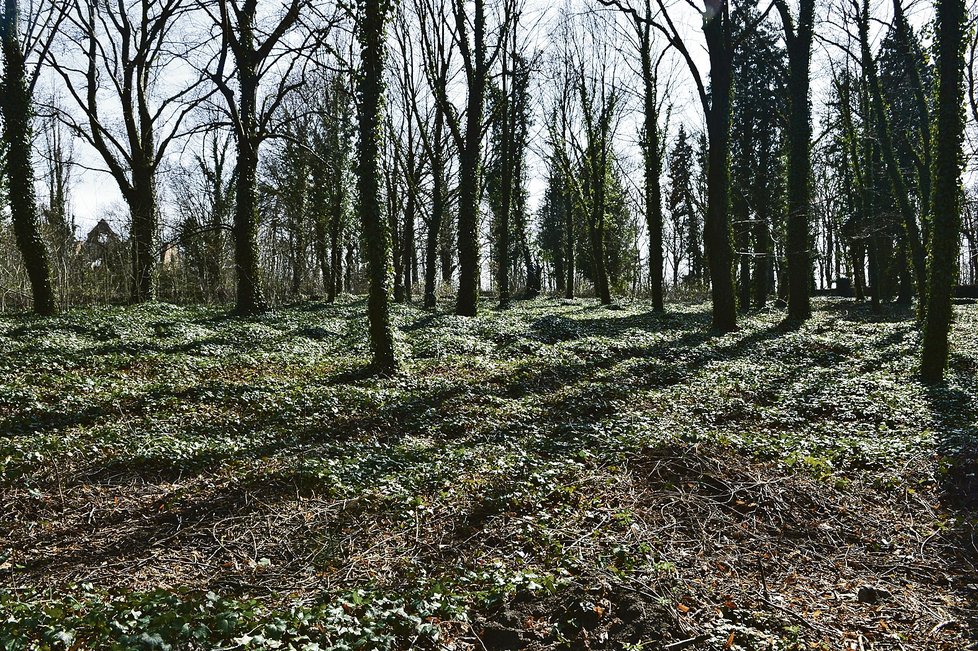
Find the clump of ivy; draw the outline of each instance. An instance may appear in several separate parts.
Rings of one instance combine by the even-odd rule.
[[[0,646],[10,651],[72,649],[155,650],[162,651],[224,648],[247,649],[285,649],[293,651],[343,651],[357,649],[385,650],[399,648],[399,640],[412,639],[417,648],[436,648],[442,637],[441,621],[464,621],[465,614],[457,600],[438,593],[395,595],[359,590],[315,603],[300,602],[271,608],[254,599],[221,597],[211,591],[203,594],[159,590],[143,593],[99,594],[89,585],[71,587],[66,595],[23,593],[18,595],[0,594]]]

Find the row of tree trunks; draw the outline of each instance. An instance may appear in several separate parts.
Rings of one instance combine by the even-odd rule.
[[[903,222],[905,237],[910,249],[912,266],[917,295],[923,298],[926,294],[926,254],[916,214],[911,203],[906,182],[901,171],[895,154],[887,110],[879,80],[875,60],[870,49],[869,38],[869,28],[870,16],[868,0],[863,0],[859,16],[858,25],[861,59],[870,97],[877,137],[894,197]],[[925,302],[921,299],[918,304],[922,311]]]

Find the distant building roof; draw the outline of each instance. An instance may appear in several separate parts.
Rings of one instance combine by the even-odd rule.
[[[90,230],[85,240],[85,245],[106,245],[119,242],[121,237],[114,231],[107,221],[103,218]]]

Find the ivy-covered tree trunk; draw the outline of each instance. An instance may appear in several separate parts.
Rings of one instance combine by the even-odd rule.
[[[920,140],[920,154],[917,166],[918,174],[918,187],[921,215],[929,215],[932,190],[932,152],[929,109],[927,96],[918,64],[918,60],[924,60],[924,56],[919,51],[919,44],[912,34],[901,0],[893,0],[894,16],[894,25],[901,51],[906,58],[913,94]],[[925,220],[923,226],[925,246],[929,238],[927,221]]]
[[[963,33],[966,14],[964,0],[938,0],[936,7],[937,88],[934,127],[935,146],[930,246],[928,260],[928,278],[921,369],[922,378],[928,383],[939,383],[942,379],[949,355],[948,341],[952,315],[952,291],[958,273],[959,239],[961,220],[961,191],[960,182],[964,126],[962,113],[963,57]]]
[[[456,308],[456,314],[463,316],[475,316],[477,312],[480,284],[479,211],[481,176],[483,119],[488,71],[486,58],[485,7],[484,0],[474,0],[473,40],[474,58],[468,89],[464,143],[459,159],[458,214],[458,253],[459,283]]]
[[[613,104],[602,95],[601,109],[595,125],[593,121],[589,124],[583,193],[590,203],[587,221],[593,282],[595,293],[602,305],[610,305],[612,301],[609,284],[604,243],[606,202],[606,190],[608,171],[608,134]],[[587,105],[582,84],[582,105]]]
[[[788,207],[786,226],[786,252],[788,271],[788,320],[803,321],[811,316],[810,292],[812,279],[811,236],[811,111],[809,99],[811,50],[812,44],[815,0],[801,0],[797,27],[792,27],[790,14],[783,1],[779,6],[784,24],[789,62],[787,88],[789,97],[787,193]]]
[[[564,298],[569,300],[574,298],[575,294],[576,263],[575,256],[575,243],[576,233],[574,216],[575,212],[575,202],[568,184],[565,179],[563,197],[565,222],[563,231],[564,241],[565,286],[564,291]]]
[[[327,239],[327,227],[325,215],[320,211],[314,216],[313,226],[314,248],[319,274],[321,275],[324,291],[328,292],[330,277],[329,253]],[[314,197],[313,201],[315,205],[316,200]]]
[[[870,299],[873,312],[878,314],[881,310],[880,299],[880,275],[877,243],[875,197],[875,174],[876,148],[872,134],[873,128],[873,121],[879,117],[873,115],[870,109],[870,90],[866,88],[862,98],[863,114],[868,116],[863,125],[863,161],[862,206],[861,223],[862,231],[859,235],[866,243]]]
[[[235,313],[242,315],[255,315],[267,311],[267,304],[263,294],[259,261],[258,237],[257,175],[258,171],[257,97],[258,75],[250,55],[245,54],[238,59],[239,103],[239,121],[237,137],[236,202],[233,223],[233,233],[235,245],[235,264],[237,288]],[[243,52],[252,52],[254,39],[254,12],[250,16],[239,18],[241,26],[239,38]]]
[[[398,222],[398,213],[400,206],[399,183],[399,172],[395,169],[389,169],[386,184],[388,201],[386,213],[389,233],[391,240],[391,256],[393,268],[393,289],[392,294],[394,302],[402,304],[404,300],[403,271],[403,247],[402,236]]]
[[[152,299],[154,294],[153,271],[155,262],[154,245],[157,227],[157,209],[155,175],[154,167],[151,162],[145,162],[133,168],[131,192],[127,199],[132,221],[132,238],[131,245],[132,267],[132,283],[130,289],[130,302],[137,303]]]
[[[651,44],[651,25],[645,24],[641,46],[641,58],[643,82],[643,126],[644,134],[643,145],[644,179],[645,185],[644,192],[646,219],[649,232],[649,258],[650,288],[653,311],[664,311],[664,282],[663,219],[660,178],[662,170],[662,159],[659,132],[655,73],[653,68]]]
[[[368,296],[368,311],[370,342],[373,357],[372,368],[376,373],[387,374],[396,372],[398,365],[395,355],[391,311],[391,285],[392,277],[391,234],[384,218],[381,197],[381,147],[383,140],[383,118],[385,87],[384,80],[385,54],[385,27],[390,7],[388,0],[364,0],[360,17],[361,66],[359,88],[358,202],[369,283]]]
[[[711,68],[710,73],[711,103],[707,118],[708,143],[707,162],[707,208],[704,223],[704,239],[710,276],[713,311],[713,327],[720,332],[730,332],[736,329],[737,310],[733,274],[734,252],[729,218],[730,200],[730,138],[732,71],[732,41],[728,3],[724,0],[709,0],[703,28],[708,49]]]
[[[415,185],[416,179],[412,178],[409,183],[406,201],[402,241],[402,252],[403,294],[405,302],[411,303],[413,298],[413,277],[415,254],[415,226],[416,198]],[[413,162],[410,167],[413,175]]]
[[[516,103],[507,94],[506,73],[506,63],[504,58],[503,82],[501,102],[502,106],[501,153],[502,176],[499,189],[501,193],[500,208],[496,226],[497,266],[497,278],[500,307],[507,307],[510,301],[510,218],[513,193],[512,186],[514,181],[512,160],[514,153],[511,108]]]
[[[233,233],[235,244],[234,255],[237,287],[235,313],[242,315],[254,315],[263,313],[267,308],[261,285],[258,245],[257,191],[258,154],[252,143],[243,138],[238,145],[236,189],[236,203],[233,222]]]
[[[457,266],[455,262],[455,251],[457,239],[456,234],[454,230],[458,222],[450,220],[448,214],[443,213],[443,219],[439,238],[439,247],[440,269],[442,281],[445,284],[451,283],[453,275]]]
[[[596,295],[603,306],[612,304],[604,250],[604,209],[603,200],[595,198],[589,222],[589,230],[595,290]],[[602,190],[597,192],[603,194]]]
[[[31,158],[32,126],[32,109],[24,56],[19,35],[19,8],[17,0],[5,0],[2,30],[2,50],[5,64],[1,89],[3,93],[0,103],[3,112],[5,137],[7,143],[6,164],[8,179],[8,195],[17,245],[24,261],[31,287],[34,312],[41,315],[53,315],[57,310],[51,281],[47,252],[40,234],[38,209],[36,200],[34,170]]]
[[[431,213],[425,245],[424,308],[429,309],[435,308],[437,303],[436,293],[436,278],[438,263],[439,246],[445,209],[445,165],[441,146],[443,137],[444,117],[439,108],[435,108],[437,112],[434,130],[434,145],[431,158],[432,190],[432,202]]]
[[[337,295],[343,291],[343,249],[344,243],[343,232],[344,190],[342,169],[337,168],[332,172],[334,188],[331,196],[332,200],[329,219],[329,280],[327,290],[327,301],[331,303],[335,301]]]

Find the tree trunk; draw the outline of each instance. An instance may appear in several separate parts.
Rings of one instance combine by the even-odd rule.
[[[396,372],[398,365],[395,355],[391,312],[391,234],[382,213],[380,174],[380,148],[383,141],[383,121],[385,45],[384,32],[389,5],[386,0],[365,0],[362,7],[360,39],[362,48],[361,59],[359,130],[359,169],[358,173],[359,207],[369,282],[368,299],[368,313],[371,349],[373,356],[372,368],[375,372],[385,374]]]
[[[436,118],[435,133],[435,151],[431,161],[432,173],[432,207],[425,247],[425,267],[424,308],[429,309],[435,308],[437,303],[436,293],[436,278],[438,263],[439,244],[441,239],[443,216],[445,209],[445,195],[444,163],[440,149],[442,138],[442,127],[443,123],[440,116]]]
[[[246,55],[243,60],[238,62],[239,98],[239,124],[237,136],[236,201],[233,225],[235,248],[235,266],[237,286],[235,313],[242,315],[254,315],[266,312],[267,306],[262,289],[258,244],[257,187],[258,155],[258,139],[256,117],[258,78],[253,64]],[[250,51],[253,40],[252,25],[254,17],[242,19],[240,39],[243,49]]]
[[[132,266],[132,283],[130,289],[130,302],[137,304],[153,298],[153,270],[155,262],[154,245],[157,223],[155,176],[150,168],[144,166],[133,171],[132,193],[128,200],[132,222],[132,239],[131,244]]]
[[[593,207],[589,225],[595,292],[602,305],[611,305],[611,298],[606,267],[604,260],[604,248],[603,207],[598,205],[598,200],[595,200],[595,206]]]
[[[769,222],[769,217],[765,212],[756,215],[753,229],[754,248],[757,254],[754,267],[753,286],[754,304],[757,309],[763,309],[766,305],[768,296],[770,292],[769,277],[771,270],[770,260],[772,253],[772,246]],[[763,207],[767,208],[767,202],[762,202]]]
[[[863,231],[860,235],[865,239],[868,256],[869,293],[873,312],[878,314],[881,310],[880,303],[880,274],[877,244],[877,217],[874,203],[875,180],[875,149],[871,131],[872,125],[864,125],[863,144],[865,164],[862,188],[862,212],[861,219]],[[864,108],[872,121],[873,116],[868,112],[870,98],[866,97],[864,101]]]
[[[607,114],[608,106],[602,105],[597,133],[589,133],[587,173],[588,177],[584,195],[590,197],[590,213],[588,221],[588,231],[591,246],[592,272],[596,295],[602,305],[611,305],[611,299],[607,268],[605,261],[604,246],[605,205],[607,168],[607,152],[609,145],[607,141],[607,123],[610,118]]]
[[[564,231],[565,243],[564,259],[566,272],[565,277],[565,286],[564,299],[573,299],[575,295],[575,281],[576,275],[575,262],[575,223],[574,216],[575,202],[567,182],[564,184],[565,218]]]
[[[459,165],[458,236],[459,286],[455,313],[461,316],[475,316],[477,312],[480,285],[479,274],[479,209],[481,174],[482,136],[487,71],[485,36],[485,11],[484,0],[474,0],[475,15],[473,23],[474,40],[472,72],[468,85],[464,147],[460,155]]]
[[[707,129],[709,136],[707,174],[707,207],[704,226],[704,238],[710,276],[713,308],[713,327],[720,332],[730,332],[736,329],[737,314],[733,275],[733,250],[729,216],[730,171],[729,167],[732,70],[732,46],[727,2],[721,2],[718,9],[704,16],[704,30],[710,58],[711,105],[707,119]]]
[[[649,257],[650,287],[653,311],[664,311],[664,286],[663,272],[664,264],[663,239],[663,217],[660,180],[662,165],[658,127],[656,84],[652,61],[650,26],[646,25],[641,45],[641,54],[644,91],[643,106],[644,128],[643,154],[645,190],[644,196],[646,217],[649,234]]]
[[[327,241],[327,225],[325,216],[320,209],[314,220],[314,243],[316,256],[324,290],[328,295],[330,278],[330,266],[329,249]]]
[[[932,190],[931,170],[932,162],[931,127],[927,96],[923,84],[915,55],[918,45],[912,36],[901,0],[893,0],[894,14],[894,26],[905,50],[918,120],[920,135],[920,165],[918,165],[918,185],[920,204],[920,214],[929,215]],[[928,222],[924,219],[924,243],[929,242]]]
[[[34,169],[31,158],[32,126],[32,109],[25,62],[19,36],[19,9],[17,0],[6,0],[3,17],[2,46],[5,67],[2,86],[2,104],[7,152],[8,193],[17,245],[24,261],[31,287],[34,312],[40,315],[52,315],[57,311],[51,280],[47,252],[40,234],[38,209],[36,204]]]
[[[748,312],[750,308],[751,276],[751,267],[752,257],[751,252],[750,219],[749,209],[746,198],[740,192],[735,192],[732,201],[732,213],[735,223],[734,229],[739,267],[738,282],[737,287],[739,291],[739,308],[741,312]]]
[[[408,189],[404,219],[404,227],[402,241],[403,300],[411,304],[413,296],[413,278],[415,251],[415,213],[416,209],[415,184],[416,179],[412,179],[411,183]],[[411,168],[413,176],[413,162]]]
[[[502,152],[501,153],[502,175],[500,190],[502,194],[500,212],[496,226],[497,261],[497,279],[499,295],[499,307],[507,307],[510,301],[510,279],[509,275],[510,259],[510,216],[513,192],[512,188],[513,182],[512,155],[514,147],[512,142],[513,134],[511,122],[510,107],[514,102],[507,95],[505,62],[504,60],[503,81],[503,121],[501,139]]]
[[[814,0],[801,0],[798,26],[794,33],[786,26],[789,66],[788,83],[789,105],[787,194],[788,200],[786,253],[788,270],[788,320],[805,321],[811,316],[810,290],[812,274],[811,244],[811,122],[809,96],[811,51],[814,14]]]
[[[268,309],[261,288],[258,246],[257,194],[257,176],[258,156],[251,143],[243,140],[239,142],[237,170],[236,201],[233,228],[235,247],[235,265],[237,285],[236,304],[235,313],[242,315],[254,315],[262,313]]]
[[[853,281],[854,297],[857,302],[865,301],[866,258],[865,245],[859,240],[854,238],[851,247],[853,262]]]
[[[397,215],[400,204],[400,190],[398,185],[399,175],[396,165],[392,163],[392,169],[387,170],[387,230],[390,234],[391,242],[391,257],[394,267],[394,303],[404,303],[404,277],[401,273],[401,264],[403,260],[401,253],[403,249],[401,239],[401,230],[397,222]]]
[[[153,244],[156,233],[156,204],[153,174],[133,174],[133,196],[129,202],[129,211],[132,217],[132,240],[130,244],[132,253],[132,284],[129,291],[129,300],[134,304],[153,299],[153,267],[156,257],[153,253]]]
[[[454,253],[453,241],[455,236],[450,230],[452,223],[446,219],[443,220],[439,238],[439,250],[440,266],[442,282],[446,284],[451,283],[455,267],[453,255]],[[449,216],[443,213],[443,218]]]
[[[932,384],[941,382],[949,355],[949,335],[953,313],[952,294],[958,270],[959,238],[961,218],[961,194],[960,181],[964,125],[961,111],[963,74],[962,46],[965,15],[964,0],[939,0],[936,4],[937,94],[934,129],[935,139],[931,236],[921,368],[923,381]]]
[[[327,290],[327,301],[331,303],[335,301],[337,294],[343,291],[343,239],[342,235],[343,221],[343,207],[342,172],[336,171],[334,179],[334,189],[332,195],[331,213],[329,219],[329,280]]]

